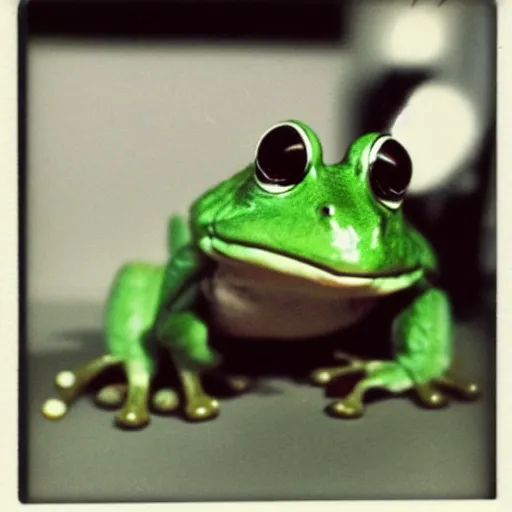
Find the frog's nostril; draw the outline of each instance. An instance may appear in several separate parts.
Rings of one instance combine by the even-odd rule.
[[[333,217],[335,213],[335,207],[332,205],[322,205],[324,206],[320,207],[320,214],[325,217]]]

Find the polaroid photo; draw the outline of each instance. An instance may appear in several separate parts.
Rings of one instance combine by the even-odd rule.
[[[497,218],[508,202],[497,199],[504,161],[497,142],[505,70],[501,27],[506,6],[489,1],[377,0],[226,0],[68,1],[34,0],[7,7],[10,73],[2,99],[11,120],[3,130],[18,159],[3,178],[18,244],[7,239],[6,264],[19,264],[6,290],[19,290],[18,313],[7,293],[2,318],[11,331],[10,375],[18,381],[11,403],[18,407],[19,425],[9,424],[10,446],[20,468],[10,476],[20,504],[79,506],[268,507],[390,506],[483,507],[502,506],[501,479],[505,465],[496,430],[506,409],[496,396],[504,390],[497,322],[498,286],[505,287],[506,275],[497,280]]]

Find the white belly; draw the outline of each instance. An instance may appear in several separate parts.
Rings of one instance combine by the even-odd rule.
[[[265,275],[260,271],[252,272],[240,271],[240,267],[220,265],[213,276],[203,281],[202,290],[210,305],[215,324],[227,335],[238,337],[286,339],[301,339],[328,334],[355,324],[367,315],[376,304],[376,299],[372,297],[351,298],[342,290],[325,289],[319,285],[311,285],[295,279]]]

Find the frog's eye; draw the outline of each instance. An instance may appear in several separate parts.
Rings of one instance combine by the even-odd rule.
[[[257,146],[255,162],[255,177],[258,184],[266,191],[276,193],[287,191],[302,181],[308,169],[311,151],[310,142],[300,128],[290,124],[282,124],[272,128],[263,135]]]
[[[388,136],[383,136],[376,141],[370,150],[369,159],[369,163],[368,178],[371,189],[375,197],[386,206],[392,209],[396,209],[400,206],[409,185],[412,175],[412,163],[409,154],[399,142]]]

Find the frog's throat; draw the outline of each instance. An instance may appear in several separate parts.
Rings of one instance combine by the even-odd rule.
[[[199,246],[202,251],[214,259],[229,260],[234,260],[272,270],[283,274],[306,279],[328,287],[338,288],[367,289],[375,293],[383,294],[392,293],[407,288],[423,277],[425,271],[419,266],[390,273],[356,274],[342,273],[325,269],[308,262],[262,248],[235,242],[228,242],[217,237],[205,236],[199,240]]]

